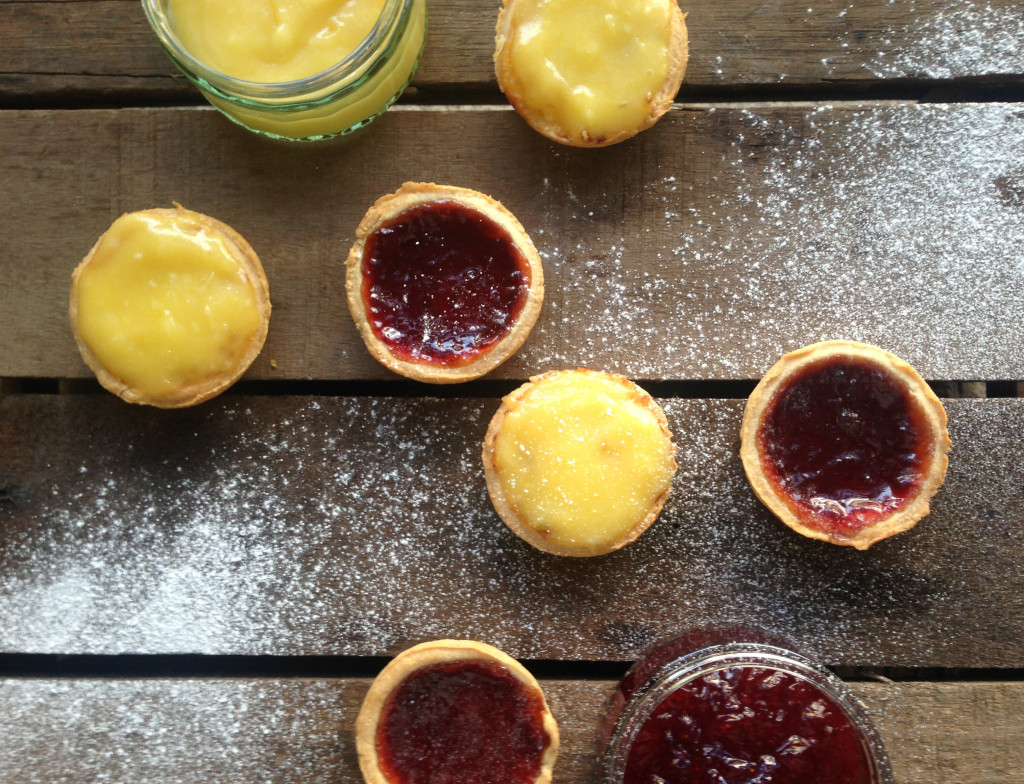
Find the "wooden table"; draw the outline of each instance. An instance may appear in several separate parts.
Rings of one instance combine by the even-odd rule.
[[[0,337],[0,779],[13,782],[358,782],[351,727],[368,682],[388,657],[417,641],[439,637],[480,638],[523,660],[542,680],[564,735],[556,782],[595,782],[594,742],[603,702],[630,661],[655,642],[696,626],[739,624],[770,629],[838,670],[871,710],[887,743],[899,784],[1017,784],[1024,768],[1024,74],[1024,7],[1016,0],[766,0],[689,4],[692,54],[680,102],[654,129],[611,149],[584,152],[549,144],[506,107],[489,60],[495,5],[474,0],[431,1],[428,46],[413,87],[398,106],[356,139],[330,146],[281,146],[247,135],[207,108],[161,53],[137,3],[126,0],[0,1]],[[781,352],[827,337],[874,342],[908,359],[945,396],[954,446],[948,479],[922,524],[863,553],[801,539],[772,518],[748,491],[736,454],[743,397]],[[217,400],[177,413],[130,407],[100,390],[76,352],[65,313],[71,270],[116,215],[174,201],[221,218],[249,238],[266,265],[274,307],[268,344],[244,381]],[[344,306],[343,263],[358,220],[371,201],[407,180],[436,180],[493,193],[518,215],[542,251],[549,292],[537,327],[519,354],[489,378],[455,388],[430,388],[391,377],[365,352]],[[632,547],[592,561],[547,557],[515,538],[494,515],[483,482],[478,445],[500,396],[542,370],[580,366],[626,373],[662,399],[679,449],[680,471],[661,519]]]

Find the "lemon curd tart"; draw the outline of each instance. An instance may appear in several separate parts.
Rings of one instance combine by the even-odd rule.
[[[580,147],[600,147],[620,142],[653,125],[670,107],[683,79],[688,53],[688,37],[684,16],[674,0],[505,0],[496,25],[495,65],[499,85],[513,106],[533,128],[554,141]]]
[[[538,252],[518,220],[501,203],[477,191],[451,186],[411,182],[375,202],[361,222],[347,260],[347,293],[350,312],[371,355],[392,371],[417,380],[432,383],[456,383],[481,376],[508,359],[526,339],[540,312],[544,291],[543,270]]]
[[[143,6],[153,29],[170,58],[215,107],[236,122],[263,135],[286,140],[312,141],[348,133],[369,123],[397,99],[411,79],[423,47],[426,19],[426,0],[272,0],[258,4],[242,0],[143,0]]]
[[[581,369],[549,372],[537,377],[504,398],[500,407],[492,419],[483,445],[483,460],[488,490],[496,511],[510,529],[534,547],[556,555],[583,557],[600,555],[620,548],[639,537],[656,519],[668,496],[676,467],[675,450],[663,411],[646,392],[623,376]]]
[[[399,654],[382,670],[369,689],[356,721],[356,746],[361,770],[367,784],[400,784],[473,782],[477,784],[549,784],[559,747],[559,731],[537,681],[522,665],[495,647],[474,641],[440,640],[419,644]]]
[[[153,209],[125,214],[112,224],[73,273],[69,312],[72,328],[82,357],[104,387],[128,402],[171,408],[195,405],[220,393],[240,377],[260,352],[268,330],[271,307],[267,280],[260,261],[248,243],[235,231],[216,219],[179,207],[172,209]]]
[[[891,353],[866,344],[849,341],[829,341],[808,346],[783,356],[766,374],[747,401],[741,432],[741,460],[755,494],[782,521],[804,536],[863,550],[883,539],[910,528],[928,513],[930,501],[946,477],[950,444],[943,405],[914,368]]]

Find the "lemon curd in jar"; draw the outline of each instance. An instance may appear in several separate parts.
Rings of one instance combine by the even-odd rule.
[[[172,59],[216,107],[238,123],[263,134],[283,139],[314,140],[350,132],[364,125],[385,110],[407,86],[422,50],[425,22],[425,0],[272,0],[258,4],[243,0],[143,0],[150,21]]]
[[[287,82],[312,76],[333,66],[345,55],[355,50],[371,31],[384,8],[385,0],[299,0],[264,2],[245,0],[168,0],[170,19],[182,42],[195,57],[227,76],[251,82]]]

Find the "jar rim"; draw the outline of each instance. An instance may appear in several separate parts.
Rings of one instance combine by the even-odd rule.
[[[894,784],[891,767],[880,736],[863,705],[844,682],[826,668],[799,654],[777,646],[760,643],[739,642],[714,645],[679,656],[658,668],[626,703],[614,726],[602,759],[604,782],[618,784],[622,781],[628,756],[633,742],[642,726],[662,701],[679,688],[701,676],[730,667],[764,667],[778,670],[802,679],[821,691],[840,707],[858,733],[864,757],[869,766],[872,784]]]
[[[171,24],[166,8],[167,0],[142,0],[142,5],[149,23],[164,48],[175,63],[191,77],[202,80],[212,88],[238,97],[256,100],[269,99],[300,98],[310,93],[335,87],[338,81],[357,72],[377,56],[396,23],[411,6],[414,0],[386,0],[380,15],[371,30],[356,48],[341,60],[328,68],[306,77],[280,82],[261,82],[242,79],[228,75],[204,64],[185,47]]]

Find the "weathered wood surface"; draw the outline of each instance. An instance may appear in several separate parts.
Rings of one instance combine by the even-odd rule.
[[[274,308],[268,341],[249,378],[380,379],[390,375],[367,355],[345,306],[343,265],[359,219],[374,200],[407,180],[432,180],[480,189],[504,201],[531,232],[546,264],[547,298],[538,324],[522,351],[493,377],[521,379],[546,369],[583,365],[648,379],[757,379],[784,351],[821,339],[843,337],[875,343],[902,355],[930,379],[1024,379],[1024,166],[1024,110],[1018,105],[874,105],[675,109],[660,124],[631,141],[602,151],[569,150],[539,137],[510,110],[437,109],[390,112],[363,135],[337,147],[289,147],[267,143],[231,125],[210,109],[31,111],[0,113],[0,155],[6,183],[0,195],[0,235],[7,239],[0,261],[0,332],[5,338],[0,377],[90,377],[72,341],[66,314],[70,272],[112,220],[125,211],[178,202],[226,221],[250,240],[267,268]],[[437,139],[459,139],[449,155],[438,155]]]
[[[742,400],[663,400],[679,453],[680,469],[662,516],[634,545],[597,559],[566,559],[542,554],[509,533],[489,504],[480,463],[480,442],[498,400],[228,397],[175,413],[131,407],[107,396],[0,396],[0,453],[5,495],[0,502],[0,652],[389,655],[413,642],[445,636],[486,640],[521,658],[627,661],[655,641],[691,628],[728,625],[765,627],[834,665],[937,667],[1024,667],[1024,399],[948,401],[953,452],[948,479],[922,524],[863,553],[804,539],[787,529],[760,506],[747,486],[737,455]]]
[[[771,0],[755,4],[742,0],[713,3],[680,3],[689,16],[691,54],[681,98],[760,86],[807,87],[867,86],[890,82],[935,82],[963,78],[975,83],[1024,84],[1024,59],[1019,42],[1024,38],[1024,9],[1017,0],[920,0],[913,2],[826,0],[809,4],[803,0]],[[6,0],[0,3],[0,97],[11,99],[198,99],[198,93],[175,71],[150,30],[138,0],[77,0],[73,2]],[[427,48],[413,84],[428,91],[486,86],[498,102],[492,59],[498,0],[430,0]]]
[[[177,782],[210,780],[226,784],[257,781],[279,784],[361,784],[352,737],[355,719],[369,679],[184,681],[164,680],[0,680],[0,711],[5,717],[5,732],[0,735],[0,766],[6,780],[27,784],[57,784],[87,781]],[[857,683],[850,684],[875,719],[890,756],[897,784],[1018,784],[1024,763],[1024,685],[1017,683]],[[597,781],[597,731],[614,682],[551,680],[541,682],[560,728],[562,744],[554,779],[565,784],[590,784]]]

